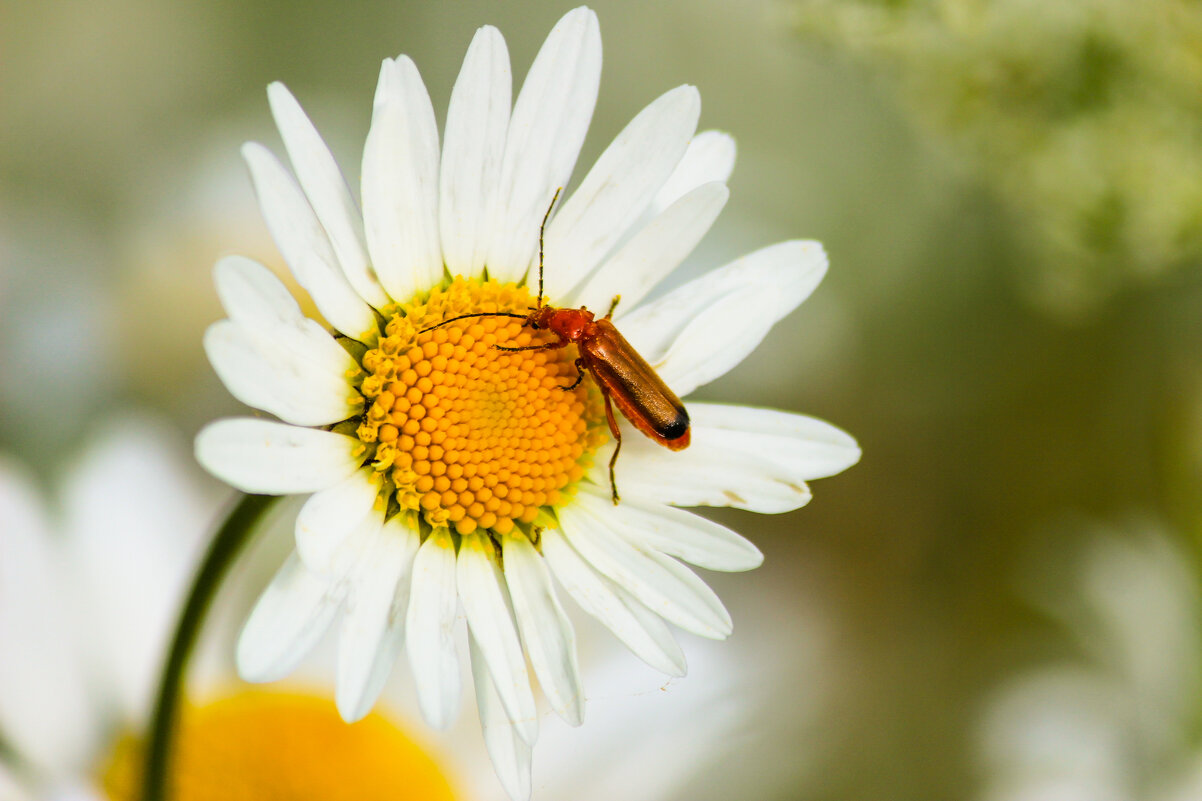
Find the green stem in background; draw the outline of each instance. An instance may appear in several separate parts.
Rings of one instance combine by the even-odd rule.
[[[194,579],[178,622],[160,681],[143,766],[142,801],[163,801],[167,796],[167,777],[187,665],[216,592],[228,570],[263,516],[278,498],[273,496],[247,495],[242,497],[231,511],[218,531]]]

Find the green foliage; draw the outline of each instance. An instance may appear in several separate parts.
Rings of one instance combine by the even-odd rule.
[[[866,65],[897,89],[917,127],[957,154],[965,167],[992,187],[1014,212],[1032,256],[1025,275],[1040,302],[1069,313],[1087,308],[1134,279],[1148,279],[1199,261],[1202,251],[1202,65],[1202,5],[1182,0],[1055,0],[1046,3],[1033,0],[801,0],[795,7],[797,30]]]

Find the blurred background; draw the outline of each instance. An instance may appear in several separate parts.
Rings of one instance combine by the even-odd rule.
[[[716,510],[714,515],[761,546],[767,559],[757,574],[708,576],[737,621],[712,685],[744,688],[723,702],[732,721],[716,743],[673,766],[675,781],[656,798],[967,800],[1202,798],[1198,535],[1202,532],[1202,5],[1184,0],[805,0],[763,2],[598,0],[605,59],[599,102],[575,179],[638,110],[673,85],[695,83],[703,97],[702,127],[728,130],[740,144],[728,208],[684,270],[699,271],[781,238],[819,238],[829,250],[832,270],[816,294],[736,370],[697,395],[819,415],[857,436],[865,457],[847,474],[817,483],[810,506],[778,518]],[[441,124],[452,84],[474,29],[490,22],[506,35],[517,85],[565,2],[350,2],[65,0],[0,6],[0,451],[20,465],[54,517],[71,464],[111,417],[152,416],[186,454],[189,440],[206,420],[239,411],[203,358],[201,332],[221,315],[210,276],[216,258],[238,252],[283,268],[259,215],[238,147],[249,138],[282,152],[266,103],[265,85],[282,79],[305,106],[353,182],[356,178],[380,59],[405,52],[419,64]],[[629,765],[610,752],[564,747],[553,768],[668,770],[651,749]],[[648,670],[639,689],[619,687],[591,701],[590,716],[659,687]],[[187,466],[188,481],[217,498],[215,483]],[[248,571],[244,603],[263,581]],[[671,747],[677,730],[666,729],[654,749]],[[707,646],[686,638],[690,658]]]

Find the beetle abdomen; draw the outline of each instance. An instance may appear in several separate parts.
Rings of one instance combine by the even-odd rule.
[[[683,404],[652,368],[607,319],[601,319],[594,322],[594,334],[579,343],[581,355],[587,367],[621,413],[640,431],[661,444],[674,450],[684,449],[689,443],[689,417]]]

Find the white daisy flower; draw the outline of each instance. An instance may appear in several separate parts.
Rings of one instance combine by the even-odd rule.
[[[684,675],[685,659],[667,624],[716,640],[731,634],[731,618],[716,595],[682,561],[717,571],[755,568],[762,554],[742,536],[678,506],[720,505],[771,513],[793,510],[810,500],[805,481],[838,473],[860,458],[854,439],[826,423],[786,412],[690,402],[691,446],[671,451],[627,428],[615,479],[623,502],[611,502],[607,384],[578,374],[576,349],[522,318],[535,306],[604,310],[620,294],[612,323],[678,397],[722,375],[753,350],[772,325],[810,295],[826,271],[825,253],[815,241],[790,241],[764,248],[648,302],[650,291],[691,252],[725,204],[735,145],[725,133],[695,133],[701,104],[696,89],[685,85],[664,94],[631,120],[546,224],[543,262],[541,226],[558,188],[568,183],[597,98],[601,63],[599,27],[593,11],[578,7],[549,33],[513,106],[506,44],[491,26],[477,31],[451,96],[441,149],[430,99],[413,62],[405,56],[383,62],[362,167],[362,214],[328,149],[292,95],[278,82],[268,96],[296,177],[261,144],[243,148],[266,220],[286,262],[334,332],[307,318],[267,268],[240,257],[216,265],[217,291],[230,318],[210,327],[204,345],[215,370],[236,398],[281,419],[221,419],[198,435],[196,456],[210,471],[246,493],[311,494],[296,520],[296,548],[253,610],[238,644],[239,672],[250,681],[269,681],[289,674],[341,613],[336,698],[347,721],[368,713],[401,649],[407,650],[424,716],[438,728],[456,716],[461,690],[454,631],[461,605],[467,620],[474,680],[486,744],[512,797],[529,796],[530,751],[539,729],[528,663],[554,711],[575,726],[584,713],[574,636],[554,582],[646,662],[671,675]],[[614,403],[646,432],[652,401],[618,393]],[[682,446],[679,425],[657,438]]]
[[[64,481],[53,505],[47,502],[28,473],[16,462],[0,456],[0,744],[0,758],[32,798],[99,798],[97,774],[117,735],[139,730],[146,721],[160,663],[193,563],[210,520],[217,489],[190,465],[185,447],[154,422],[141,418],[112,422],[64,472]],[[0,800],[23,797],[14,785],[6,790],[5,767],[0,763]]]

